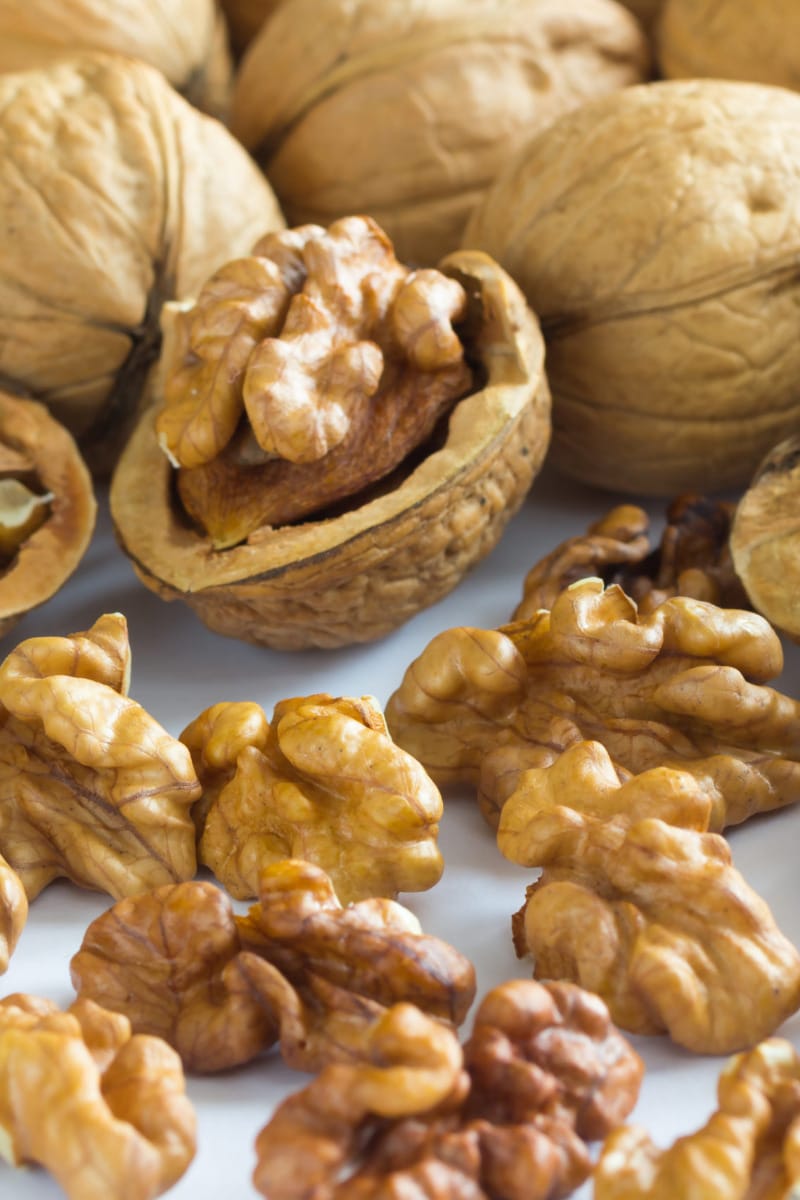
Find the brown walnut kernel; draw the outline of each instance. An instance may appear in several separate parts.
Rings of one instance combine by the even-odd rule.
[[[766,903],[751,890],[733,865],[726,841],[707,831],[720,799],[708,782],[669,768],[653,768],[621,783],[608,753],[599,743],[583,742],[570,747],[549,767],[526,771],[501,811],[497,843],[506,857],[522,865],[544,868],[512,922],[518,954],[532,954],[536,978],[569,980],[602,996],[618,1026],[638,1034],[668,1033],[675,1042],[697,1053],[729,1054],[770,1035],[800,1006],[800,954],[780,932]]]
[[[529,570],[523,583],[523,597],[513,614],[513,620],[530,618],[540,609],[550,609],[561,590],[584,577],[601,577],[606,585],[618,584],[636,603],[640,613],[649,613],[669,596],[681,595],[714,603],[722,607],[749,607],[749,600],[732,564],[729,543],[730,527],[735,505],[692,494],[678,496],[667,508],[665,527],[658,546],[652,550],[648,534],[649,520],[643,509],[633,505],[619,505],[590,526],[585,534],[568,539]]]
[[[350,1080],[329,1067],[308,1087],[283,1103],[257,1139],[256,1187],[272,1200],[295,1200],[312,1195],[318,1200],[384,1200],[409,1195],[425,1200],[555,1200],[570,1194],[590,1174],[591,1160],[584,1139],[602,1137],[627,1116],[637,1098],[643,1062],[611,1026],[603,1002],[569,985],[544,986],[532,981],[514,981],[493,989],[478,1007],[473,1034],[463,1049],[463,1070],[452,1069],[450,1089],[442,1088],[435,1104],[423,1092],[415,1105],[382,1107],[380,1090],[370,1104],[351,1104],[341,1084]],[[394,1050],[414,1064],[419,1054],[415,1038]],[[436,1062],[433,1046],[427,1057]]]
[[[441,794],[417,762],[391,741],[382,711],[373,697],[351,698],[322,694],[283,700],[276,706],[270,723],[259,706],[248,702],[217,704],[201,713],[180,735],[192,756],[204,796],[197,810],[199,857],[236,899],[256,897],[263,866],[289,857],[305,859],[327,870],[342,903],[377,896],[393,897],[400,891],[424,891],[441,877],[442,861],[437,845],[438,823],[442,810]]]
[[[48,1000],[17,994],[0,1000],[0,1143],[3,1155],[15,1166],[33,1163],[47,1168],[71,1200],[150,1200],[170,1188],[184,1173],[195,1153],[195,1113],[185,1094],[185,1084],[179,1058],[161,1039],[133,1035],[126,1017],[107,1012],[90,1001],[78,1000],[64,1013]]]
[[[190,810],[200,791],[187,749],[126,694],[131,664],[126,621],[119,613],[101,616],[89,631],[65,637],[37,637],[21,642],[0,665],[0,851],[20,878],[30,900],[54,879],[63,875],[81,886],[121,897],[170,881],[191,878],[196,873],[195,832]]]
[[[71,964],[72,981],[78,993],[126,1015],[137,1032],[156,1034],[173,1044],[188,1071],[211,1073],[251,1060],[278,1038],[284,1061],[300,1070],[319,1070],[331,1061],[359,1061],[368,1029],[378,1016],[396,1002],[412,1003],[437,1020],[456,1026],[463,1021],[474,996],[475,980],[472,964],[445,942],[423,934],[415,916],[394,901],[373,898],[342,908],[325,873],[307,862],[287,860],[264,869],[259,902],[245,917],[236,916],[226,895],[212,884],[197,882],[169,885],[118,903],[91,923]]]
[[[561,592],[551,609],[493,631],[456,627],[437,636],[409,668],[387,705],[386,718],[395,740],[422,763],[439,785],[459,781],[477,784],[483,813],[493,825],[524,769],[551,764],[570,744],[587,739],[603,743],[619,771],[635,774],[656,766],[675,766],[712,785],[721,798],[715,811],[721,824],[737,824],[753,814],[793,803],[800,795],[797,730],[800,704],[764,684],[782,670],[783,658],[779,639],[765,620],[752,612],[722,609],[703,601],[673,596],[645,616],[616,584],[605,590],[601,580],[587,578]]]
[[[642,1127],[624,1126],[613,1132],[604,1143],[594,1174],[594,1200],[670,1200],[691,1195],[692,1200],[785,1200],[796,1193],[800,1178],[800,1059],[789,1041],[772,1037],[730,1060],[718,1077],[718,1107],[702,1128],[677,1140],[670,1148],[657,1148]]]
[[[388,238],[371,218],[349,216],[325,229],[309,225],[262,239],[251,257],[228,264],[202,288],[194,307],[166,313],[162,379],[164,403],[155,420],[159,441],[177,470],[177,489],[184,508],[219,550],[235,546],[260,530],[294,522],[359,492],[387,475],[430,435],[440,417],[472,387],[472,375],[451,322],[465,316],[466,294],[458,282],[434,270],[412,271],[398,262]]]
[[[4,973],[24,927],[28,916],[28,900],[22,882],[17,874],[0,855],[0,974]]]

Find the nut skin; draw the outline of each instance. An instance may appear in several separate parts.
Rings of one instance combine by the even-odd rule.
[[[136,1031],[161,1036],[177,1049],[187,1071],[205,1073],[229,1069],[252,1059],[278,1039],[284,1062],[298,1070],[317,1071],[332,1062],[358,1062],[363,1056],[367,1030],[380,1015],[396,1003],[413,1004],[448,1027],[463,1022],[475,993],[474,968],[462,955],[439,939],[424,934],[413,914],[391,900],[371,899],[342,908],[325,873],[305,861],[285,860],[263,870],[259,902],[244,916],[235,916],[230,900],[213,884],[194,881],[162,888],[118,903],[91,923],[71,964],[72,980],[78,994],[126,1016]]]
[[[797,599],[800,577],[798,570],[800,539],[800,438],[793,436],[776,445],[763,460],[748,487],[737,504],[730,539],[733,562],[754,607],[774,625],[795,640],[800,639],[800,606]]]
[[[373,697],[351,698],[320,694],[280,701],[270,722],[250,703],[222,703],[203,711],[180,735],[191,753],[204,793],[199,813],[199,858],[237,900],[257,896],[262,867],[290,856],[306,859],[328,871],[342,903],[377,896],[395,897],[399,891],[423,891],[437,883],[444,866],[436,843],[442,807],[441,794],[417,762],[391,741],[381,709]]]
[[[64,637],[37,637],[21,642],[0,665],[0,851],[19,876],[30,900],[55,878],[66,877],[83,886],[119,898],[168,881],[191,878],[196,872],[195,829],[189,810],[201,791],[187,749],[126,694],[131,664],[126,621],[120,614],[105,614],[86,632]]]
[[[800,14],[790,0],[767,0],[759,6],[757,21],[753,20],[753,9],[743,0],[724,0],[722,4],[707,0],[665,0],[657,30],[657,56],[661,75],[665,78],[707,77],[753,81],[797,90],[800,73],[800,53],[797,46],[800,35]]]
[[[721,1071],[717,1087],[718,1107],[703,1127],[677,1140],[670,1148],[657,1148],[642,1127],[626,1126],[615,1130],[604,1143],[594,1174],[595,1200],[670,1200],[676,1196],[691,1196],[697,1200],[737,1200],[744,1195],[763,1198],[789,1196],[800,1180],[797,1144],[800,1109],[800,1064],[792,1044],[779,1038],[769,1038],[748,1051],[734,1056]]]
[[[298,0],[279,8],[251,45],[238,73],[231,108],[231,128],[260,162],[277,191],[291,224],[330,222],[350,211],[370,213],[382,222],[404,260],[425,266],[457,248],[469,211],[514,151],[559,114],[595,95],[643,81],[648,71],[649,53],[641,28],[620,6],[598,0],[505,0],[501,7],[486,0],[356,0]]]
[[[573,478],[618,492],[669,496],[692,490],[720,491],[744,485],[769,447],[795,430],[798,420],[797,378],[800,354],[795,332],[798,283],[793,264],[800,237],[797,196],[800,185],[800,97],[787,89],[715,79],[665,81],[624,89],[565,114],[536,137],[497,180],[469,222],[462,244],[487,251],[515,277],[541,322],[547,345],[547,368],[554,401],[553,464]]]
[[[602,580],[588,578],[561,592],[552,609],[494,631],[458,628],[437,635],[410,667],[386,706],[386,718],[395,741],[418,759],[439,785],[461,782],[477,784],[483,813],[493,825],[524,769],[551,764],[569,745],[586,739],[603,742],[620,774],[637,774],[658,765],[682,769],[718,793],[712,831],[744,820],[753,814],[796,802],[800,780],[797,741],[798,703],[765,684],[782,670],[783,658],[779,638],[764,619],[748,611],[724,609],[684,597],[669,598],[644,617],[616,584],[604,589]]]
[[[716,798],[687,774],[659,767],[621,782],[606,751],[598,743],[584,742],[567,749],[551,767],[527,771],[503,807],[498,834],[499,849],[513,862],[544,868],[538,880],[528,888],[525,904],[512,923],[519,954],[532,954],[537,978],[569,980],[602,995],[616,1024],[640,1035],[667,1032],[676,1043],[700,1054],[729,1054],[772,1034],[800,1005],[800,955],[779,930],[769,909],[734,868],[727,842],[707,831]]]
[[[211,629],[227,635],[284,649],[339,646],[379,638],[452,590],[467,570],[490,552],[522,502],[544,458],[550,435],[549,396],[538,324],[512,280],[484,255],[462,251],[439,263],[439,270],[458,281],[469,297],[463,333],[466,352],[482,384],[453,408],[443,442],[430,446],[379,494],[324,520],[309,520],[283,529],[265,529],[244,544],[223,552],[214,551],[209,539],[190,527],[174,500],[172,468],[159,447],[151,419],[143,418],[129,441],[112,479],[110,498],[116,536],[142,581],[165,599],[183,599]]]
[[[184,1173],[195,1153],[195,1114],[186,1094],[179,1057],[161,1039],[132,1035],[128,1020],[81,999],[64,1012],[47,1000],[15,994],[0,1001],[0,1125],[12,1164],[36,1163],[48,1169],[71,1200],[150,1200],[170,1188]]]

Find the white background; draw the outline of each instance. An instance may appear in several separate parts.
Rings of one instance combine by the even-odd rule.
[[[535,482],[528,499],[496,549],[451,595],[378,643],[336,651],[281,653],[251,646],[208,632],[186,605],[163,602],[144,588],[115,544],[103,497],[96,536],[81,567],[56,598],[24,619],[0,647],[6,653],[24,637],[70,633],[88,628],[102,612],[120,611],[128,618],[133,660],[130,695],[175,736],[206,706],[225,699],[260,702],[269,717],[277,700],[325,690],[336,695],[373,694],[384,705],[407,667],[436,633],[459,623],[491,628],[510,620],[528,567],[563,539],[579,533],[622,498],[581,487],[546,470]],[[521,906],[531,873],[502,859],[471,793],[447,793],[440,842],[446,865],[442,881],[428,893],[399,897],[420,919],[425,931],[450,941],[476,963],[479,996],[500,981],[530,975],[530,965],[515,958],[510,937],[510,915]],[[285,1069],[274,1051],[256,1063],[222,1076],[189,1079],[188,1089],[199,1115],[197,1156],[183,1179],[167,1194],[174,1200],[232,1200],[256,1196],[249,1179],[254,1163],[253,1141],[277,1101],[308,1078]],[[61,882],[52,885],[32,904],[29,921],[3,982],[3,994],[24,991],[46,996],[65,1006],[74,999],[68,972],[69,957],[79,948],[86,925],[111,901]],[[659,1038],[633,1040],[647,1062],[647,1073],[634,1118],[663,1145],[700,1125],[714,1106],[714,1091],[721,1060],[696,1057]],[[730,838],[737,866],[771,906],[781,929],[797,944],[800,934],[800,906],[797,902],[798,813],[787,809],[732,831]],[[14,1171],[0,1161],[0,1194],[24,1200],[54,1200],[62,1192],[40,1169]],[[787,645],[787,666],[779,686],[791,695],[800,695],[800,652]],[[780,1031],[800,1048],[800,1017],[795,1017]],[[660,533],[664,502],[644,502]],[[587,1185],[576,1195],[588,1198],[592,1189]]]

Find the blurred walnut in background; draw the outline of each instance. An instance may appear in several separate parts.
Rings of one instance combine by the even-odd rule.
[[[749,0],[665,0],[656,31],[658,62],[662,74],[667,78],[690,77],[709,77],[755,81],[800,90],[800,8],[795,0],[759,0],[758,5]]]
[[[221,6],[227,20],[231,46],[235,54],[241,54],[260,31],[264,22],[283,0],[221,0]]]
[[[230,127],[262,164],[292,224],[326,223],[349,212],[364,212],[379,221],[394,242],[400,258],[427,265],[457,247],[467,215],[512,153],[553,118],[589,97],[642,81],[647,75],[649,54],[644,34],[632,16],[613,0],[339,0],[294,0],[279,7],[245,54],[235,85]]]

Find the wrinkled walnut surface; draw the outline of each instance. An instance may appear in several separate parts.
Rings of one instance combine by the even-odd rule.
[[[17,993],[0,1001],[0,1133],[3,1156],[13,1165],[35,1164],[47,1168],[71,1200],[150,1200],[168,1190],[184,1173],[195,1153],[195,1113],[186,1093],[179,1057],[161,1039],[132,1035],[127,1019],[81,999],[63,1013],[53,1002]]]
[[[658,767],[621,783],[606,751],[598,743],[584,742],[567,749],[550,768],[528,770],[502,808],[497,845],[511,861],[545,870],[527,890],[525,904],[513,921],[517,952],[532,954],[536,978],[571,980],[603,997],[616,1024],[631,1032],[647,1034],[666,1032],[678,1043],[697,1053],[729,1054],[771,1035],[800,1005],[800,954],[777,927],[769,908],[735,869],[725,840],[706,831],[713,820],[714,790],[686,773]]]
[[[28,899],[21,880],[13,869],[0,855],[0,975],[5,971],[27,920],[28,910]]]
[[[394,897],[401,891],[423,891],[435,885],[444,869],[437,842],[442,803],[440,792],[415,760],[392,742],[380,707],[373,697],[351,698],[322,694],[279,701],[269,722],[260,707],[248,702],[222,702],[204,711],[180,735],[191,754],[204,794],[197,812],[199,858],[236,899],[256,897],[262,867],[289,857],[304,858],[327,871],[342,902],[377,896]]]
[[[715,491],[745,483],[768,448],[797,428],[800,345],[795,335],[799,284],[794,266],[800,238],[800,95],[762,85],[708,79],[669,81],[621,90],[567,113],[531,141],[521,156],[502,173],[468,224],[463,244],[484,249],[512,273],[540,318],[547,345],[547,369],[554,400],[553,460],[561,470],[585,483],[648,495],[673,495],[686,490]]]
[[[619,587],[588,578],[561,592],[552,609],[494,631],[463,627],[439,633],[410,667],[386,707],[387,722],[396,742],[416,757],[439,784],[461,781],[477,784],[483,812],[492,824],[525,767],[546,766],[576,740],[601,741],[620,770],[635,773],[657,766],[680,767],[719,792],[713,829],[743,821],[755,813],[794,803],[800,796],[799,702],[765,685],[783,669],[780,640],[765,620],[752,612],[725,609],[683,597],[672,597],[644,617]]]
[[[761,0],[757,11],[745,0],[665,0],[656,33],[657,56],[661,74],[667,78],[707,77],[755,81],[797,90],[800,86],[800,12],[792,0]]]
[[[24,640],[0,663],[0,851],[18,874],[31,900],[54,879],[65,876],[82,886],[120,897],[169,881],[192,878],[196,870],[195,829],[189,810],[201,791],[187,749],[127,694],[130,671],[130,654],[125,617],[107,613],[86,632],[66,637],[41,637]]]
[[[586,99],[645,79],[649,55],[641,30],[623,9],[604,0],[474,0],[360,0],[344,5],[338,0],[296,0],[280,7],[249,48],[237,77],[231,109],[231,128],[263,165],[292,224],[330,221],[351,211],[371,213],[384,225],[403,258],[425,266],[457,247],[468,214],[511,153],[556,116]]]

